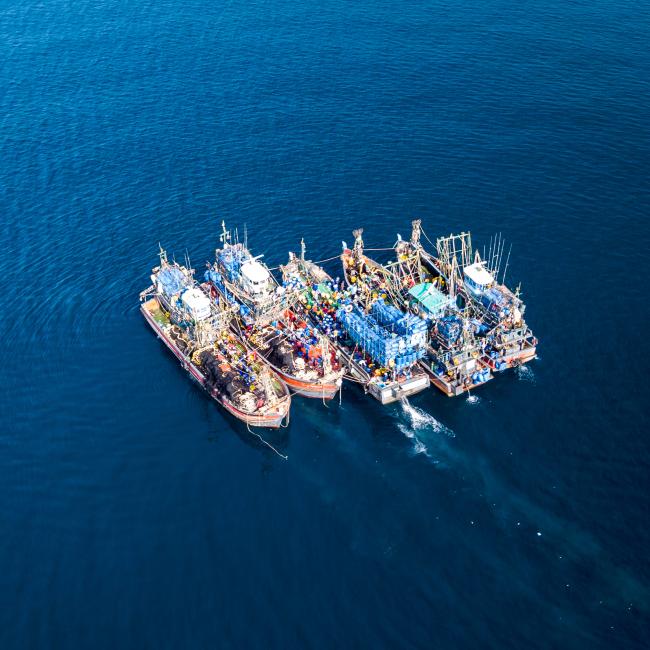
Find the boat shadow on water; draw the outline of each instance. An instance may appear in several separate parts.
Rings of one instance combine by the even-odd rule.
[[[284,460],[288,460],[288,450],[290,442],[289,427],[277,429],[266,429],[247,427],[245,423],[229,418],[224,414],[218,414],[219,420],[219,425],[211,423],[212,434],[207,437],[210,442],[217,441],[223,432],[229,435],[233,433],[245,444],[252,449],[263,452],[265,456],[276,455]],[[209,399],[208,395],[203,395],[204,399]]]

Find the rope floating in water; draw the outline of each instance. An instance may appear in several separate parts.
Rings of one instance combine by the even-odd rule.
[[[288,456],[281,453],[267,441],[259,434],[251,429],[249,424],[247,422],[246,425],[249,433],[259,438],[260,441],[269,448],[280,457],[285,460],[288,460]]]

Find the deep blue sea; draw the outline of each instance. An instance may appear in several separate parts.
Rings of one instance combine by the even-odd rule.
[[[625,0],[358,0],[218,2],[203,0],[0,0],[0,474],[0,648],[211,648],[636,649],[650,645],[650,481],[648,299],[650,188],[650,4]],[[200,270],[217,245],[221,220],[248,232],[250,247],[274,267],[305,238],[312,259],[331,258],[361,225],[367,247],[389,247],[417,216],[429,238],[469,229],[479,249],[498,231],[513,245],[507,281],[521,284],[529,322],[540,339],[539,359],[521,372],[501,376],[475,392],[476,400],[449,399],[431,389],[403,405],[382,406],[346,385],[340,406],[295,398],[289,429],[266,436],[288,460],[275,455],[201,393],[148,328],[138,310],[138,293],[147,286],[159,243]]]

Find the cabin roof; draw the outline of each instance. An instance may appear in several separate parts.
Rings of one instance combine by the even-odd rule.
[[[255,260],[251,260],[242,265],[241,272],[247,279],[255,283],[259,283],[264,282],[269,279],[270,275],[265,266]]]
[[[442,308],[445,304],[449,302],[449,298],[431,283],[423,283],[416,285],[409,290],[409,294],[425,307],[429,312],[435,312]]]
[[[494,279],[491,273],[484,268],[484,262],[476,262],[464,268],[464,274],[475,283],[478,285],[489,285],[493,283]]]
[[[198,287],[192,287],[182,293],[182,301],[188,309],[196,314],[204,313],[209,314],[210,312],[210,300]]]

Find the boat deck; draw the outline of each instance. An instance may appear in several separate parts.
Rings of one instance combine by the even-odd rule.
[[[151,298],[142,304],[142,308],[146,310],[161,327],[169,326],[171,323],[169,316],[161,307],[157,299]]]

